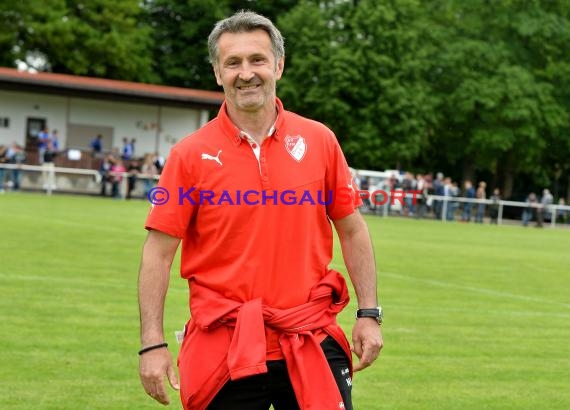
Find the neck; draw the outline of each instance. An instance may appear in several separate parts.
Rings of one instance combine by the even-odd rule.
[[[277,110],[276,105],[274,102],[273,104],[265,106],[258,110],[249,112],[237,110],[233,107],[227,104],[227,112],[229,117],[232,121],[240,130],[245,132],[249,135],[260,145],[267,136],[277,117]]]

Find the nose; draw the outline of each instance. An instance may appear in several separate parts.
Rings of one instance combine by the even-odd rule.
[[[244,62],[241,67],[239,74],[239,79],[245,82],[249,82],[253,79],[255,75],[250,64],[248,62]]]

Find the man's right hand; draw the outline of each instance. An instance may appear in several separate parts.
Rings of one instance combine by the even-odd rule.
[[[143,353],[140,357],[139,370],[139,375],[145,391],[157,401],[164,405],[168,405],[170,401],[167,392],[164,381],[166,375],[171,385],[174,389],[179,390],[179,384],[170,353],[166,348],[162,348]]]

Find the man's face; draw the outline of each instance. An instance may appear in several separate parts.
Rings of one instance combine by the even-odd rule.
[[[251,32],[231,33],[223,33],[218,42],[219,55],[217,64],[214,64],[214,71],[218,85],[223,87],[227,102],[238,111],[255,112],[269,105],[274,106],[276,83],[281,77],[284,65],[284,59],[275,62],[275,57],[272,51],[270,37],[264,30],[259,29]]]

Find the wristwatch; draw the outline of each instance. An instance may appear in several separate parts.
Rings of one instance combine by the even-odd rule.
[[[381,306],[374,308],[362,309],[358,309],[356,312],[356,318],[362,318],[366,317],[371,318],[375,318],[379,325],[383,324],[382,323],[383,317],[383,311]]]

